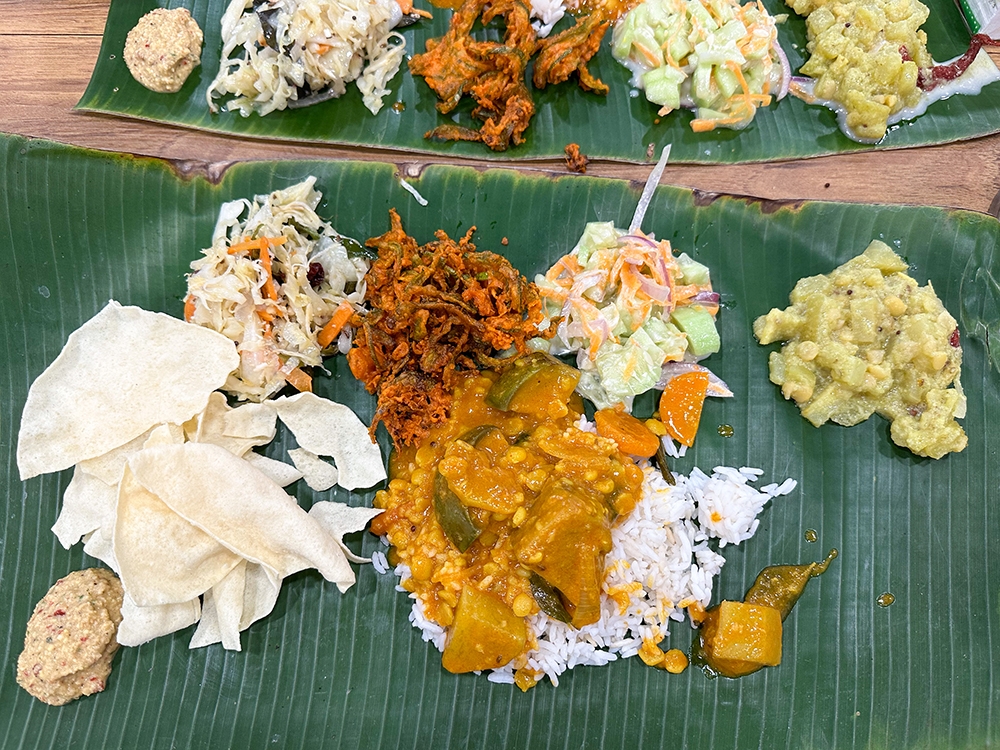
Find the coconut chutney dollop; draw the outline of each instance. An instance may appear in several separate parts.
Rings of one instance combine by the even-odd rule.
[[[57,581],[36,606],[27,626],[24,649],[17,661],[17,683],[36,698],[50,705],[63,705],[83,696],[103,691],[110,673],[114,656],[119,647],[116,636],[122,617],[123,588],[119,580],[109,569],[92,568],[73,572]]]
[[[158,93],[173,93],[179,91],[195,67],[199,66],[203,39],[203,32],[186,8],[170,9],[157,8],[144,15],[127,36],[124,51],[124,60],[134,78],[146,88]]]

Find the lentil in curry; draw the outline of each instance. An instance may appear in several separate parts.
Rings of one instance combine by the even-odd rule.
[[[389,488],[377,494],[374,505],[386,511],[372,522],[372,532],[387,536],[393,547],[392,562],[407,564],[411,575],[402,585],[418,595],[427,618],[450,630],[442,661],[448,671],[461,672],[500,667],[515,659],[517,684],[527,689],[539,678],[517,662],[533,645],[523,619],[541,611],[580,627],[599,619],[605,555],[611,548],[611,526],[615,518],[630,512],[640,497],[643,473],[614,441],[579,427],[583,403],[573,392],[578,372],[541,354],[518,360],[503,376],[489,371],[462,374],[457,380],[449,419],[435,426],[421,443],[400,448],[391,458]],[[549,360],[540,370],[529,372],[540,359]]]

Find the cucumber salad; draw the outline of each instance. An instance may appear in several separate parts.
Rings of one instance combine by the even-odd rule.
[[[614,57],[633,72],[632,85],[644,91],[647,99],[661,107],[658,114],[663,115],[681,107],[697,110],[690,127],[696,132],[710,131],[717,127],[742,129],[752,121],[759,106],[765,106],[787,95],[791,74],[789,63],[777,40],[776,24],[780,19],[771,16],[759,1],[740,6],[737,0],[645,0],[619,20],[614,29],[612,47]]]
[[[533,347],[557,355],[575,353],[581,377],[576,390],[601,410],[623,403],[630,410],[633,397],[657,387],[661,388],[674,375],[703,367],[694,363],[720,350],[720,338],[714,321],[719,309],[719,294],[712,289],[708,267],[681,253],[675,256],[669,242],[649,236],[639,230],[629,231],[616,228],[612,222],[589,222],[576,246],[535,281],[543,300],[543,310],[549,323],[558,327],[551,340],[533,339]],[[711,375],[708,395],[732,396],[722,381]]]

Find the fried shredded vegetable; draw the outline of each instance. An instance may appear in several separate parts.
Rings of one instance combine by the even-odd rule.
[[[538,54],[534,64],[533,81],[535,87],[541,89],[550,84],[555,84],[568,80],[573,73],[577,74],[579,86],[586,91],[607,96],[609,87],[591,74],[586,65],[599,49],[602,40],[611,23],[599,8],[588,15],[578,18],[573,26],[538,43]]]
[[[496,152],[523,143],[525,132],[536,110],[525,79],[530,58],[538,51],[533,78],[536,88],[565,81],[575,72],[582,89],[600,94],[607,94],[608,88],[588,71],[587,63],[596,52],[609,25],[598,12],[582,18],[570,29],[540,43],[531,24],[530,7],[522,0],[467,0],[454,13],[447,33],[442,38],[427,40],[427,52],[413,56],[409,64],[413,75],[422,76],[440,100],[436,108],[443,114],[451,113],[464,95],[470,95],[477,101],[471,115],[484,124],[477,130],[451,123],[439,126],[424,134],[428,139],[480,141]],[[500,17],[507,27],[502,41],[478,41],[470,35],[478,19],[485,25]]]
[[[347,352],[352,336],[347,320],[364,300],[365,289],[363,279],[368,267],[359,242],[342,236],[314,212],[322,196],[314,187],[315,176],[303,182],[269,194],[229,202],[222,205],[210,248],[203,250],[203,256],[191,263],[184,317],[189,321],[216,330],[236,342],[241,366],[230,376],[223,388],[242,400],[261,401],[277,393],[287,382],[299,390],[310,390],[311,378],[301,367],[321,365],[324,350]]]
[[[570,143],[564,149],[566,165],[569,171],[580,173],[586,173],[586,169],[589,162],[588,157],[580,151],[579,145],[575,143]]]
[[[524,354],[527,340],[540,334],[538,328],[543,319],[541,301],[535,285],[527,281],[504,257],[487,251],[478,251],[471,241],[475,226],[456,242],[440,229],[436,240],[421,246],[403,230],[399,214],[390,210],[391,231],[365,243],[379,252],[365,279],[370,311],[351,318],[357,329],[348,360],[352,372],[379,400],[370,430],[373,435],[379,422],[383,422],[397,447],[412,444],[427,435],[431,426],[448,417],[454,373],[459,369],[503,366],[509,349]],[[547,335],[556,333],[552,325]]]

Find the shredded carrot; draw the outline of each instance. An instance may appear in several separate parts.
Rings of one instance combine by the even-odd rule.
[[[583,270],[574,254],[567,254],[558,260],[546,273],[547,280],[553,281],[560,277],[564,270],[572,275],[578,273]]]
[[[296,367],[286,375],[286,381],[301,392],[312,392],[312,379],[310,375],[303,371],[300,367]]]
[[[661,50],[664,54],[665,62],[671,67],[679,70],[682,66],[672,57],[671,48],[674,45],[679,34],[680,29],[678,28],[667,38],[661,46]]]
[[[257,239],[250,240],[250,239],[245,238],[241,241],[231,245],[228,249],[228,254],[237,254],[249,251],[255,249],[259,249],[259,240]]]
[[[752,111],[755,109],[754,104],[759,103],[766,107],[770,102],[770,96],[766,94],[753,94],[739,64],[734,61],[728,61],[727,66],[736,77],[742,89],[742,95],[734,95],[734,98],[741,98],[747,107]]]
[[[185,298],[184,303],[184,320],[189,322],[192,320],[195,310],[195,301],[192,295],[188,294]]]
[[[642,55],[646,60],[650,66],[656,68],[659,64],[659,57],[653,52],[637,41],[633,41],[633,45]]]
[[[256,310],[257,315],[265,322],[272,322],[276,317],[273,313],[266,309],[262,308]]]
[[[288,239],[283,236],[271,238],[264,237],[253,239],[245,239],[235,244],[231,245],[228,249],[228,254],[237,254],[255,250],[260,250],[265,243],[270,247],[284,244]]]
[[[710,119],[694,119],[691,123],[692,132],[707,132],[713,130],[717,124],[721,124],[722,121]]]
[[[347,300],[343,300],[329,321],[323,327],[318,334],[317,339],[319,344],[322,348],[326,348],[335,340],[353,313],[353,307]]]
[[[273,279],[271,257],[269,250],[269,240],[266,238],[261,238],[260,243],[260,260],[262,269],[265,273],[265,281],[262,287],[262,294],[267,298],[273,301],[278,299]]]

